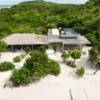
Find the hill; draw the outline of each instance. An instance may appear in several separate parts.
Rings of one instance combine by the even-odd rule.
[[[100,23],[100,10],[99,5],[100,7],[100,1],[98,0],[91,0],[85,4],[81,5],[77,5],[61,4],[52,3],[48,2],[38,1],[34,1],[24,2],[13,6],[9,9],[10,8],[2,9],[0,11],[0,38],[1,38],[7,35],[15,33],[31,33],[42,34],[46,34],[48,28],[65,27],[69,27],[74,29],[84,36],[85,34],[92,43],[93,44],[99,44],[100,32],[100,27],[99,29]]]

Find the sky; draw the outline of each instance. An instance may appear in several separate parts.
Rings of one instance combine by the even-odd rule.
[[[43,1],[48,1],[60,3],[67,3],[78,4],[82,4],[86,2],[87,1],[89,0],[45,0]],[[25,1],[30,1],[28,0],[0,0],[0,5],[10,5],[11,3],[11,5],[19,3]]]

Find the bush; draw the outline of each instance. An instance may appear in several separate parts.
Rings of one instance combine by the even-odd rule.
[[[15,65],[10,62],[5,62],[7,61],[0,63],[0,72],[2,72],[12,70],[15,68]]]
[[[24,48],[25,53],[28,54],[31,50],[29,46],[28,46]]]
[[[77,67],[76,74],[79,75],[81,77],[83,77],[84,73],[84,68],[81,67],[79,70]]]
[[[57,49],[59,48],[59,44],[53,44],[53,49],[56,54]]]
[[[21,57],[19,56],[17,56],[13,58],[13,61],[16,62],[20,62],[21,61]]]
[[[32,62],[39,62],[41,64],[48,62],[48,58],[47,54],[44,53],[39,51],[34,51],[30,54],[31,56]]]
[[[0,39],[0,52],[6,52],[7,50],[7,45],[5,41],[1,41]]]
[[[45,70],[44,66],[38,63],[39,62],[35,62],[33,63],[34,69],[33,67],[31,71],[30,69],[31,73],[31,76],[34,77],[40,77],[46,75],[47,73]]]
[[[48,69],[50,74],[57,76],[60,74],[61,68],[60,70],[60,65],[58,64],[59,63],[53,60],[49,60],[48,65],[47,63]]]
[[[27,81],[28,77],[33,78],[39,78],[46,75],[51,74],[56,76],[60,74],[60,68],[59,64],[55,61],[52,60],[48,58],[47,54],[39,51],[33,51],[30,55],[31,57],[27,59],[24,65],[21,69],[17,70],[14,70],[12,76],[11,75],[10,79],[13,83],[15,85],[21,85],[25,83]]]
[[[72,61],[70,61],[66,64],[73,68],[76,68],[76,64]]]
[[[10,79],[13,83],[15,87],[16,86],[23,85],[27,80],[30,75],[29,69],[28,71],[27,69],[23,67],[24,68],[19,69],[15,69],[12,74],[10,78]]]
[[[65,64],[66,59],[69,58],[70,55],[68,53],[64,52],[63,52],[61,56]]]
[[[29,71],[30,69],[30,73],[31,72],[33,76],[41,76],[45,75],[52,74],[56,76],[60,73],[60,68],[59,64],[55,61],[51,60],[47,57],[47,54],[37,51],[33,51],[31,54],[31,58],[29,58],[27,59],[25,65],[24,63],[24,67],[28,69]]]
[[[75,62],[75,60],[80,58],[81,56],[81,51],[79,50],[73,50],[71,54],[71,56],[74,60]]]
[[[46,53],[46,48],[44,46],[40,46],[38,49],[38,51],[40,51],[44,53]]]

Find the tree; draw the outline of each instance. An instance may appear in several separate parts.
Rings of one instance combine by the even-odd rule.
[[[100,60],[99,60],[96,65],[96,71],[93,73],[96,74],[97,72],[100,68]]]
[[[92,45],[96,43],[97,40],[94,34],[92,34],[88,33],[86,36],[92,44]]]
[[[66,59],[69,58],[70,55],[68,53],[64,52],[63,52],[61,56],[65,64]]]
[[[35,1],[45,1],[43,0],[32,0]]]
[[[80,58],[81,56],[81,51],[79,50],[73,50],[71,54],[71,56],[74,60],[75,63],[75,60]]]
[[[92,65],[91,66],[92,68],[96,68],[96,71],[94,73],[95,75],[100,68],[100,51],[98,50],[99,49],[95,47],[94,49],[94,47],[90,49],[89,52],[89,56],[88,61],[90,61]]]
[[[27,54],[31,51],[29,46],[28,46],[24,48],[24,50],[26,53]]]
[[[95,68],[97,64],[100,59],[100,52],[95,48],[91,48],[89,51],[89,56],[88,61],[91,61],[92,65],[91,67],[93,68],[94,66]]]
[[[38,51],[40,51],[44,53],[46,53],[46,48],[44,46],[40,46],[38,49]]]
[[[56,25],[52,24],[48,24],[47,27],[49,29],[56,29],[57,28]]]
[[[6,52],[7,50],[7,45],[5,41],[1,41],[0,39],[0,59],[1,57],[1,52]]]
[[[2,41],[0,41],[0,52],[4,52],[7,51],[7,46],[6,42]]]
[[[56,54],[56,52],[59,46],[59,44],[53,44],[53,49]]]

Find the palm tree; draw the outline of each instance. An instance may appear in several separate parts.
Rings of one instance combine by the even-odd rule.
[[[93,73],[96,74],[97,72],[100,68],[100,62],[99,60],[96,66],[96,71]]]
[[[96,55],[98,54],[94,55],[89,55],[89,57],[88,61],[91,61],[92,65],[91,64],[92,69],[94,66],[95,68],[100,58],[100,55]]]
[[[96,74],[96,73],[100,68],[100,52],[95,48],[93,48],[89,50],[89,57],[88,61],[91,61],[92,65],[91,64],[92,69],[94,66],[96,69],[97,70],[93,73]]]
[[[88,61],[91,61],[92,65],[91,64],[92,69],[94,66],[95,68],[97,64],[100,59],[100,53],[97,49],[93,48],[89,50],[89,57]]]

